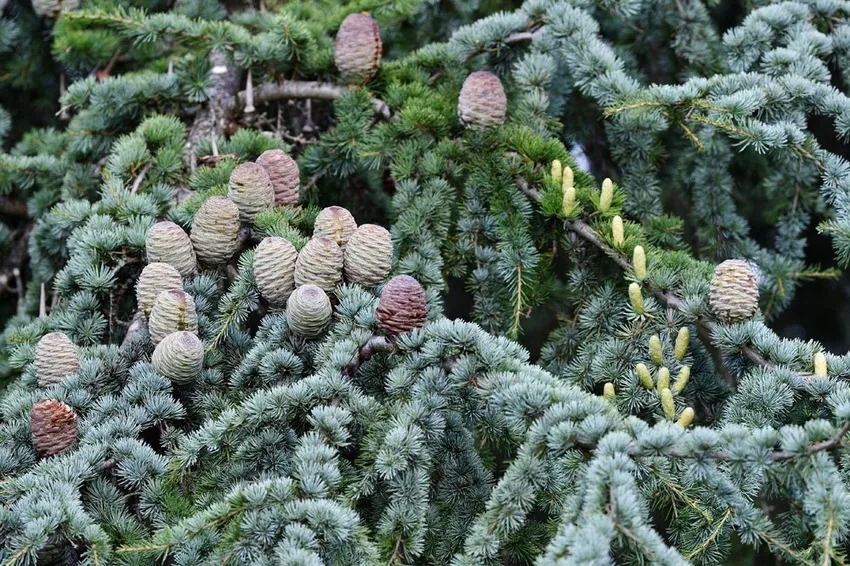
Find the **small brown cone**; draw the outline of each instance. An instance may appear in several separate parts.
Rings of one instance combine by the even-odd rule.
[[[376,315],[379,327],[391,337],[423,326],[427,319],[427,307],[425,291],[416,279],[407,275],[399,275],[392,278],[383,289],[377,308]]]
[[[299,188],[300,184],[299,169],[295,160],[282,150],[278,149],[266,150],[255,162],[266,170],[272,183],[275,196],[275,206],[297,206],[299,202]]]
[[[198,321],[193,297],[182,290],[168,290],[161,293],[157,298],[151,311],[149,323],[149,332],[152,344],[157,345],[169,334],[180,331],[198,332]]]
[[[175,268],[182,277],[189,277],[195,274],[197,269],[195,252],[188,236],[185,231],[176,224],[169,221],[155,223],[149,230],[146,237],[146,244],[147,262],[152,263],[160,262],[168,264]]]
[[[293,332],[308,338],[313,338],[321,334],[332,318],[332,306],[326,293],[316,285],[304,285],[297,288],[290,296],[287,303],[286,312],[287,321]]]
[[[32,443],[36,451],[42,456],[52,456],[64,452],[73,446],[77,437],[77,418],[73,410],[63,402],[49,399],[36,402],[31,409],[31,427]]]
[[[266,237],[258,245],[254,261],[254,270],[257,286],[261,295],[274,307],[283,307],[295,287],[294,273],[298,254],[297,250],[288,240],[278,237]]]
[[[262,165],[252,162],[239,164],[230,175],[228,196],[236,205],[239,210],[241,221],[252,222],[256,215],[265,210],[274,206],[275,200],[275,195],[269,175]]]
[[[314,226],[313,236],[328,238],[336,242],[343,251],[344,251],[349,240],[357,228],[356,222],[352,215],[347,209],[337,206],[331,206],[322,210],[316,218]]]
[[[200,374],[203,367],[204,351],[203,343],[194,333],[186,331],[179,331],[167,335],[155,348],[151,360],[156,372],[179,384],[189,384]]]
[[[393,251],[393,246],[390,234],[385,228],[372,224],[365,224],[357,228],[349,241],[344,254],[344,270],[346,279],[350,282],[369,287],[375,286],[384,281],[389,274],[392,265]]]
[[[461,90],[458,101],[458,115],[461,123],[470,129],[477,130],[498,126],[504,123],[507,109],[507,100],[503,86],[499,78],[494,74],[487,71],[477,71],[470,74],[465,81]]]
[[[155,262],[147,265],[142,271],[137,281],[136,287],[137,305],[139,310],[147,317],[158,295],[163,291],[171,289],[182,289],[182,279],[179,272],[171,264],[160,262]]]
[[[235,254],[239,247],[239,234],[241,227],[238,207],[229,198],[214,196],[207,199],[195,215],[190,237],[198,259],[201,263],[211,266],[217,266],[226,262]]]
[[[745,260],[725,260],[715,268],[710,288],[710,304],[713,312],[717,318],[729,323],[739,322],[750,319],[758,308],[759,291],[756,276],[749,264]]]
[[[314,237],[303,247],[298,256],[296,263],[294,278],[297,287],[310,284],[318,286],[327,293],[333,292],[342,281],[343,275],[343,253],[337,244],[328,238]]]
[[[362,13],[352,13],[344,19],[336,35],[334,49],[334,59],[337,67],[343,76],[354,81],[362,81],[371,77],[380,66],[382,54],[382,42],[378,24],[369,15]]]
[[[40,339],[36,347],[34,366],[39,387],[49,387],[59,384],[69,375],[79,371],[79,358],[75,346],[65,334],[60,332],[53,332],[45,335]]]

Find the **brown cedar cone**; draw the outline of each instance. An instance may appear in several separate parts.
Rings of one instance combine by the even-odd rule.
[[[59,384],[69,375],[79,371],[79,358],[75,346],[65,334],[60,332],[53,332],[45,335],[40,339],[36,347],[34,366],[39,387],[49,387]]]
[[[190,238],[198,258],[199,262],[212,266],[217,266],[226,262],[235,254],[239,247],[239,234],[241,227],[238,208],[228,197],[214,196],[207,199],[195,215],[191,231]]]
[[[256,215],[265,210],[274,206],[275,200],[275,195],[269,175],[263,166],[253,162],[239,164],[232,172],[229,181],[228,197],[235,203],[239,210],[241,221],[252,222]]]
[[[32,6],[35,13],[41,17],[45,16],[53,18],[61,12],[72,11],[77,10],[80,5],[80,0],[32,0]]]
[[[416,279],[408,275],[399,275],[392,278],[383,289],[377,308],[376,314],[379,327],[391,337],[423,326],[427,319],[427,308],[425,291]]]
[[[278,149],[264,151],[255,162],[261,166],[267,171],[272,184],[275,196],[275,206],[297,206],[299,202],[299,188],[300,184],[299,169],[295,160],[282,150]]]
[[[337,206],[330,206],[322,210],[317,216],[314,225],[313,237],[326,237],[336,242],[343,251],[345,250],[347,243],[357,228],[356,222],[352,215],[347,209]]]
[[[458,115],[462,124],[473,130],[485,129],[503,124],[505,120],[507,107],[507,101],[503,85],[496,75],[487,71],[477,71],[470,74],[465,81],[460,92],[458,103]]]
[[[344,254],[344,270],[347,281],[370,287],[377,285],[385,280],[389,273],[392,265],[393,251],[393,246],[390,234],[385,228],[372,224],[364,224],[357,228],[349,241]]]
[[[168,264],[175,268],[182,277],[190,277],[196,273],[196,258],[194,249],[186,232],[175,223],[168,221],[163,221],[155,224],[149,229],[146,238],[146,245],[147,259],[148,263],[160,262]]]
[[[137,281],[136,289],[137,305],[145,316],[149,316],[152,307],[158,295],[163,291],[171,289],[182,289],[182,279],[179,272],[171,264],[160,262],[151,263],[144,267]]]
[[[186,331],[179,331],[167,335],[156,347],[152,356],[151,361],[156,372],[170,379],[175,383],[184,384],[190,383],[200,374],[203,367],[204,349],[202,342],[194,333]]]
[[[51,456],[62,453],[74,445],[77,435],[77,418],[73,410],[63,402],[51,399],[45,399],[34,404],[31,410],[31,427],[32,443],[36,451],[43,456]]]
[[[192,296],[182,290],[174,290],[162,291],[157,298],[151,311],[149,323],[149,331],[151,342],[157,346],[167,335],[179,331],[186,331],[197,333],[198,329],[198,322],[194,300]]]
[[[326,293],[320,288],[314,285],[304,285],[296,289],[290,296],[287,302],[286,313],[288,324],[295,333],[308,338],[314,338],[322,332],[332,318],[332,306]]]
[[[296,286],[311,284],[319,287],[327,293],[331,293],[342,282],[343,274],[343,254],[337,243],[327,238],[313,237],[301,250],[296,261],[294,277]]]
[[[746,320],[752,317],[758,308],[759,291],[756,276],[749,264],[745,260],[725,260],[715,268],[710,288],[710,303],[713,313],[720,319],[726,322],[738,322]]]
[[[382,42],[378,25],[370,16],[364,13],[352,13],[344,19],[336,36],[334,48],[334,57],[336,65],[342,75],[357,82],[370,78],[380,66],[382,53]]]
[[[262,240],[257,248],[254,263],[254,270],[257,286],[261,295],[274,307],[283,307],[295,287],[294,273],[298,253],[295,247],[286,239],[279,237],[267,237]]]

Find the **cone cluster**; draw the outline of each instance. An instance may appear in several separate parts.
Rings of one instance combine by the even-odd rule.
[[[503,86],[499,78],[493,73],[486,71],[477,71],[470,74],[465,81],[460,92],[458,103],[458,116],[462,124],[471,130],[481,130],[501,125],[505,121],[507,109],[507,100]]]
[[[79,371],[79,358],[75,346],[65,334],[60,332],[53,332],[45,335],[40,339],[36,347],[34,367],[39,387],[51,387],[59,384],[69,375]]]
[[[30,411],[31,421],[31,437],[33,446],[40,455],[46,457],[53,456],[64,452],[73,446],[77,437],[77,417],[73,410],[63,402],[51,399],[46,399],[35,403]]]
[[[732,259],[724,261],[715,268],[710,287],[710,307],[716,317],[728,323],[742,322],[751,318],[758,308],[759,291],[756,275],[748,263],[741,260]]]
[[[362,13],[352,13],[343,20],[335,38],[334,53],[335,64],[343,76],[354,81],[363,81],[371,77],[377,71],[380,66],[382,54],[382,41],[378,24],[369,15]]]

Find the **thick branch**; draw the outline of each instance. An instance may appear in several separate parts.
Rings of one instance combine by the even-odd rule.
[[[348,89],[331,83],[312,81],[285,81],[281,83],[266,83],[254,89],[254,104],[256,105],[282,99],[303,99],[336,100],[344,96]],[[247,92],[242,90],[235,96],[222,101],[222,106],[232,109],[245,107]],[[372,102],[376,114],[384,118],[389,118],[392,110],[382,101],[373,97]]]

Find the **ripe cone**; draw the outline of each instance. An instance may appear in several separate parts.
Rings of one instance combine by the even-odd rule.
[[[427,319],[427,307],[425,291],[416,279],[407,275],[399,275],[392,278],[383,289],[377,308],[376,314],[379,327],[391,337],[423,326]]]
[[[159,262],[147,264],[142,271],[137,281],[136,289],[137,305],[145,316],[149,316],[152,307],[158,295],[163,291],[171,289],[182,289],[182,278],[176,268],[167,263]]]
[[[198,332],[198,321],[193,297],[182,290],[168,290],[161,293],[157,298],[151,311],[149,323],[149,332],[152,343],[157,346],[168,334],[180,331]]]
[[[41,456],[51,456],[59,454],[71,448],[76,441],[77,433],[77,418],[73,410],[63,402],[49,399],[36,402],[31,409],[31,435],[33,447]]]
[[[53,332],[45,335],[40,339],[36,347],[34,366],[39,387],[49,387],[59,384],[69,375],[79,371],[79,358],[75,346],[65,334],[60,332]]]
[[[310,284],[318,286],[327,293],[331,293],[342,282],[344,257],[343,253],[335,242],[327,238],[313,237],[301,250],[296,261],[294,279],[297,287]]]
[[[147,262],[152,263],[165,263],[175,268],[182,277],[189,277],[195,274],[197,269],[197,259],[189,237],[181,227],[171,221],[164,221],[155,224],[149,229],[146,238],[146,244]]]
[[[304,285],[295,290],[290,296],[286,308],[286,316],[289,325],[294,332],[304,337],[311,338],[319,336],[332,318],[332,307],[328,296],[320,287],[313,285]]]
[[[288,240],[278,237],[267,237],[262,240],[257,248],[254,263],[254,270],[257,286],[261,295],[274,307],[283,307],[295,287],[294,273],[298,254],[297,250]]]
[[[285,152],[279,149],[266,150],[255,162],[266,170],[271,181],[274,193],[274,206],[297,206],[299,201],[299,188],[300,184],[299,169],[296,161]]]
[[[461,123],[470,129],[477,130],[498,126],[504,123],[507,109],[507,100],[503,86],[499,78],[495,75],[487,71],[477,71],[470,74],[465,81],[461,90],[458,101],[458,115]]]
[[[347,209],[337,206],[332,206],[324,209],[319,213],[315,221],[313,235],[315,237],[324,237],[335,241],[343,251],[344,251],[349,240],[357,228],[356,222],[352,215]]]
[[[264,167],[256,163],[250,162],[241,164],[232,171],[229,181],[228,198],[236,204],[242,221],[252,222],[255,216],[261,212],[274,206],[275,196],[269,175]]]
[[[346,279],[351,282],[369,287],[377,285],[386,279],[392,266],[393,246],[390,234],[385,228],[372,224],[366,224],[358,227],[349,241],[344,254],[344,268]]]
[[[239,247],[239,233],[241,228],[239,208],[229,198],[214,196],[207,199],[196,214],[193,223],[190,238],[198,258],[199,262],[212,266],[217,266],[227,261],[235,254]]]
[[[752,269],[747,262],[740,260],[726,260],[715,268],[710,288],[710,306],[716,317],[728,323],[740,322],[751,318],[757,310],[759,294],[756,276]]]
[[[202,342],[194,333],[186,331],[179,331],[167,335],[155,348],[151,360],[156,372],[179,384],[185,384],[190,383],[200,374],[203,367],[204,350]]]
[[[355,81],[362,81],[372,76],[380,66],[382,53],[382,41],[378,25],[368,14],[358,13],[352,13],[344,19],[337,33],[334,48],[334,59],[337,67],[342,75]]]

